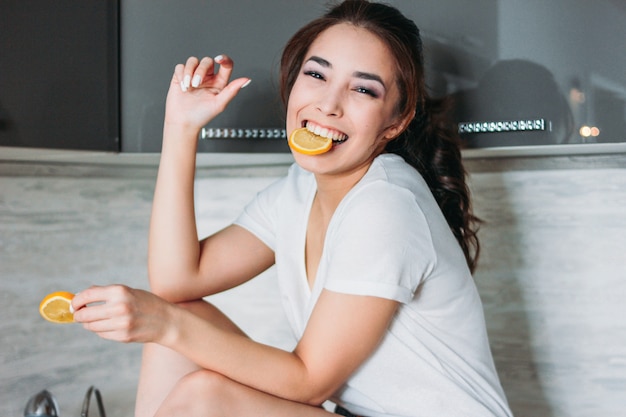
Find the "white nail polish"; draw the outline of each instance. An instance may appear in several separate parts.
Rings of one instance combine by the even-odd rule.
[[[184,78],[183,82],[185,86],[186,89],[189,88],[191,80],[191,76],[189,75],[185,75]]]
[[[223,60],[223,55],[219,54],[221,55],[216,56],[214,59],[214,61],[218,62]]]
[[[250,79],[244,83],[241,87],[241,89],[245,88],[246,87],[250,84],[252,80]]]
[[[183,81],[181,81],[180,86],[181,86],[181,90],[184,92],[188,91],[187,90],[187,89]]]
[[[75,311],[71,303],[70,302],[69,309],[70,313],[74,314]],[[75,297],[80,294],[80,292],[76,292],[74,295],[74,297]]]
[[[193,79],[192,80],[192,87],[196,88],[197,87],[199,86],[201,81],[201,77],[198,75],[194,75]]]

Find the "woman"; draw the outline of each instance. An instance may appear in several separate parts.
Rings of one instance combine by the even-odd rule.
[[[197,135],[201,127],[217,116],[249,81],[247,77],[230,81],[233,62],[227,57],[192,59],[176,67],[167,98],[162,155],[154,198],[149,245],[149,276],[153,294],[120,286],[90,288],[74,298],[75,319],[101,336],[122,341],[146,342],[135,411],[137,416],[212,416],[222,415],[321,416],[331,414],[319,406],[329,399],[338,404],[337,413],[344,415],[385,416],[510,416],[490,353],[481,304],[469,270],[475,266],[478,244],[458,146],[439,118],[440,106],[426,94],[418,29],[394,8],[374,3],[348,0],[300,30],[286,46],[281,63],[281,91],[287,106],[287,132],[303,127],[334,140],[331,151],[317,156],[294,153],[295,162],[287,176],[257,195],[234,224],[198,243],[194,221],[193,188]],[[202,299],[251,279],[275,263],[285,309],[298,343],[292,353],[251,341],[226,316]],[[80,309],[99,300],[105,304]]]

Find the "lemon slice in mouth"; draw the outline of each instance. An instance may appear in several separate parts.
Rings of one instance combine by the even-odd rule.
[[[291,149],[299,153],[307,155],[317,155],[322,154],[330,150],[332,147],[333,142],[331,138],[326,138],[315,134],[304,128],[300,128],[294,130],[289,137],[288,142]]]

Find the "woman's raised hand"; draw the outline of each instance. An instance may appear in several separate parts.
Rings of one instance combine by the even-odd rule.
[[[227,55],[220,55],[214,58],[205,57],[200,60],[195,57],[190,57],[185,64],[177,64],[172,78],[166,102],[165,123],[199,130],[224,110],[230,101],[236,96],[240,89],[244,87],[250,82],[249,78],[238,78],[231,81],[230,79],[233,68],[233,62]]]

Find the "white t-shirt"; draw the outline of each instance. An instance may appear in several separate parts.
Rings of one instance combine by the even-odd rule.
[[[316,192],[315,176],[294,164],[286,177],[269,186],[247,206],[236,222],[256,235],[275,252],[276,266],[283,305],[295,338],[300,339],[322,289],[343,293],[381,297],[396,300],[401,304],[379,347],[330,399],[358,416],[450,416],[477,417],[511,415],[495,369],[488,342],[481,301],[461,250],[427,185],[418,172],[397,155],[384,154],[376,158],[366,174],[344,198],[335,211],[327,230],[323,251],[313,289],[308,288],[305,265],[305,239],[310,209]]]

